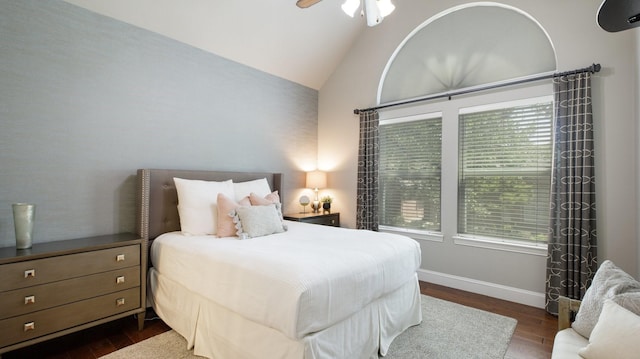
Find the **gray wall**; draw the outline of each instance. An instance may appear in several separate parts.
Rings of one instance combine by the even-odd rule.
[[[638,98],[640,94],[640,28],[637,28],[632,31],[635,39],[635,85],[633,93],[634,98]],[[636,224],[638,236],[637,239],[638,243],[637,248],[638,251],[637,256],[639,262],[637,268],[637,278],[640,278],[640,198],[636,202],[637,211]],[[635,102],[635,110],[634,110],[636,122],[636,137],[640,140],[640,100]],[[637,167],[636,182],[636,187],[640,185],[640,163]],[[640,153],[640,141],[637,141],[633,150],[636,153]],[[640,197],[640,187],[638,187],[636,192]]]
[[[237,171],[277,171],[285,174],[285,210],[296,203],[296,191],[304,184],[301,169],[317,160],[317,91],[261,72],[155,34],[59,1],[0,0],[0,246],[15,245],[11,202],[29,202],[37,204],[34,242],[39,242],[134,230],[135,172],[139,168],[211,169]]]

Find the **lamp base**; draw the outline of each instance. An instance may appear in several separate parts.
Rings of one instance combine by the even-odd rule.
[[[320,211],[321,206],[319,202],[318,201],[314,201],[311,205],[311,206],[313,213],[319,213]]]

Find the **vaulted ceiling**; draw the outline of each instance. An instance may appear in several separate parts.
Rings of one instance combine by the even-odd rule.
[[[315,89],[320,89],[342,59],[360,33],[366,29],[365,20],[353,19],[345,15],[340,8],[340,2],[327,0],[306,9],[297,8],[295,0],[114,0],[105,1],[84,0],[64,0],[89,10],[157,33],[254,68]]]

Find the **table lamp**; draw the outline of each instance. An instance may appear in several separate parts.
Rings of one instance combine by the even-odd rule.
[[[315,199],[313,202],[312,208],[315,213],[319,212],[320,204],[319,205],[318,190],[321,188],[325,188],[327,183],[326,173],[321,171],[310,171],[312,172],[307,172],[306,177],[306,187],[314,189],[315,195]]]

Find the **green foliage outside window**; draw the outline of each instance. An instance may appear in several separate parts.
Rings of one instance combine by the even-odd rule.
[[[435,118],[380,126],[380,158],[379,162],[380,218],[380,225],[419,230],[439,231],[441,226],[440,215],[440,200],[442,124],[441,118]]]
[[[552,103],[545,102],[536,104],[460,115],[459,140],[459,174],[458,233],[499,238],[533,241],[546,241],[548,232],[549,204],[549,195],[551,180],[552,141],[551,137]]]
[[[537,100],[526,103],[479,110],[470,109],[463,110],[459,116],[458,131],[458,234],[472,236],[539,242],[547,242],[552,152],[552,116],[553,104],[550,99]],[[380,126],[379,191],[380,225],[411,230],[441,232],[441,209],[442,117],[431,117],[387,121]]]

